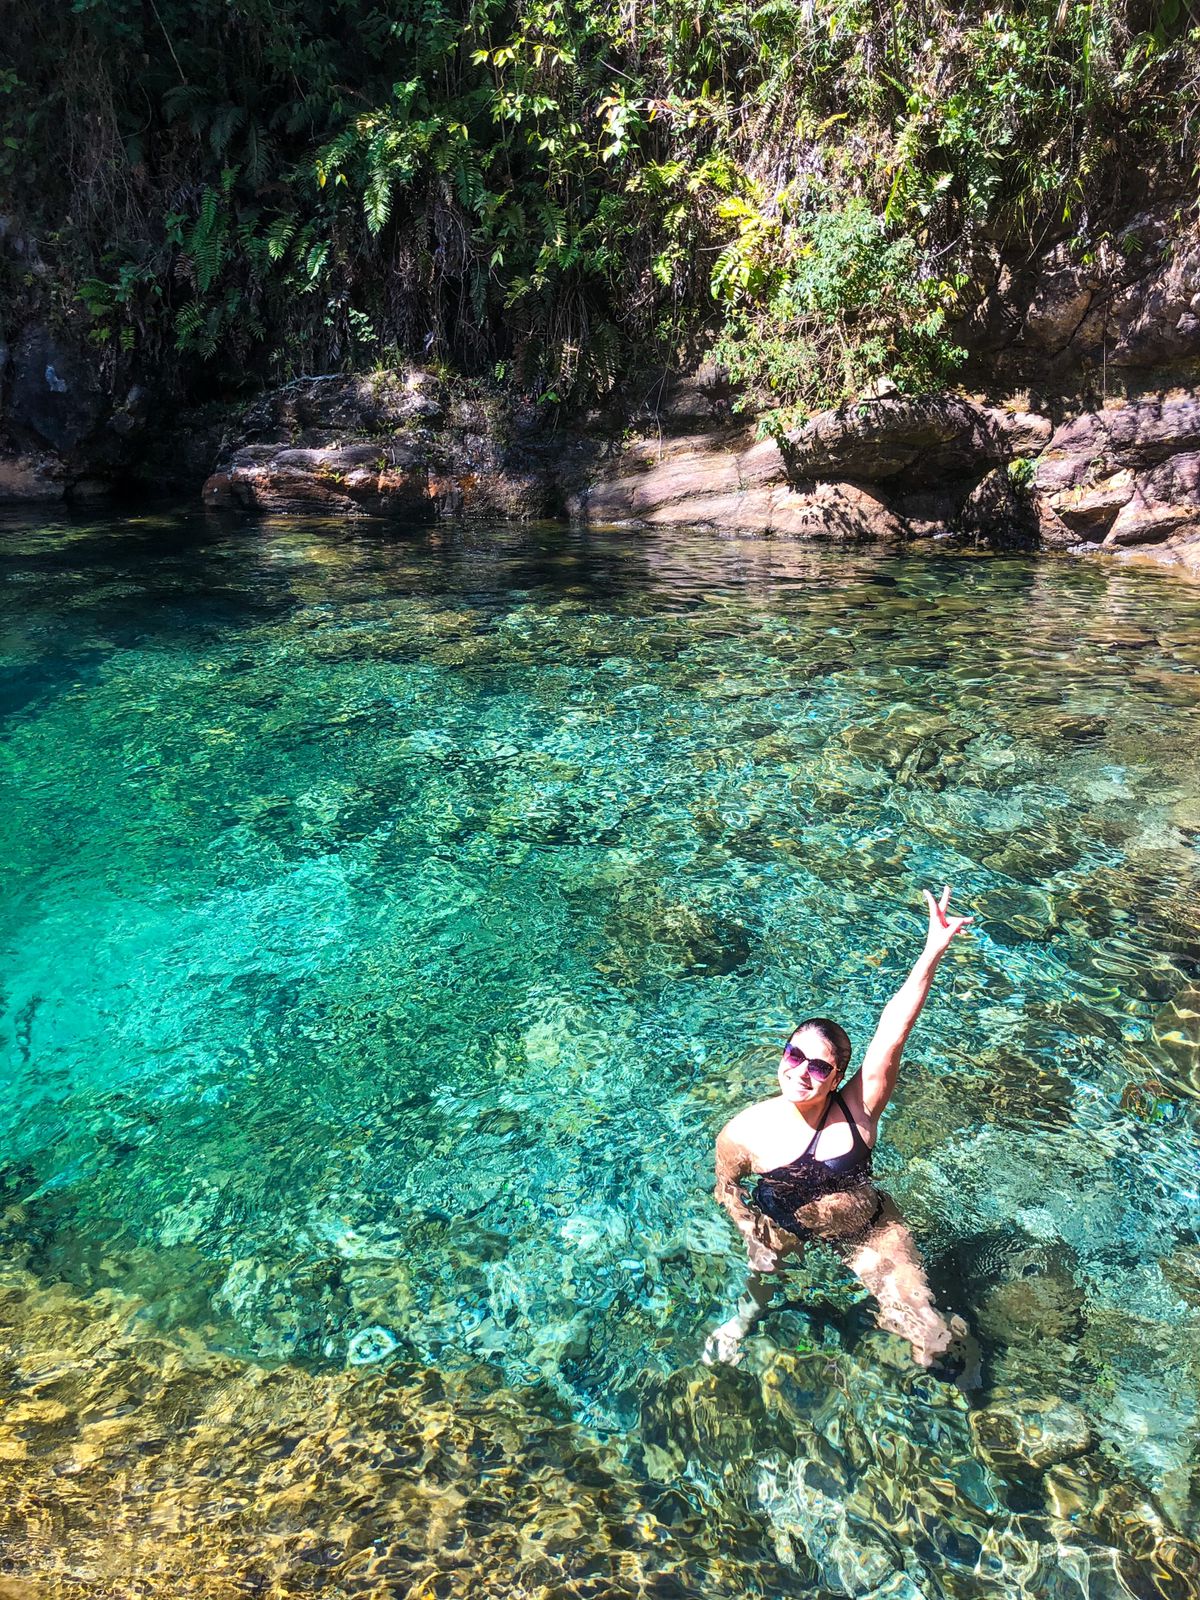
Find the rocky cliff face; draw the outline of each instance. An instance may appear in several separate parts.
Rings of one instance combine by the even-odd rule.
[[[990,290],[965,327],[982,393],[921,397],[880,393],[820,415],[780,440],[758,439],[719,368],[662,377],[646,395],[620,395],[602,412],[567,423],[420,369],[300,379],[223,418],[221,434],[190,416],[167,417],[144,385],[110,393],[84,354],[44,328],[27,328],[12,353],[0,351],[0,498],[76,498],[123,479],[177,488],[203,477],[206,503],[268,512],[389,513],[418,520],[449,516],[569,517],[595,524],[687,524],[839,542],[954,536],[991,547],[1147,554],[1200,576],[1200,230],[1161,216],[1138,218],[1086,268],[1070,262],[1060,246],[1019,271],[995,265]]]
[[[493,396],[416,368],[356,376],[301,379],[261,398],[239,417],[202,492],[207,505],[279,513],[318,511],[351,516],[387,512],[415,520],[467,515],[530,518],[561,516],[566,495],[582,480],[595,449],[581,434],[551,430],[534,407],[504,406]]]

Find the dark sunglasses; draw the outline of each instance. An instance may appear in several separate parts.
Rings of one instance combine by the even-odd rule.
[[[837,1071],[836,1065],[832,1065],[823,1059],[806,1057],[800,1049],[789,1041],[783,1049],[783,1059],[790,1066],[806,1066],[812,1079],[817,1082],[822,1081]]]

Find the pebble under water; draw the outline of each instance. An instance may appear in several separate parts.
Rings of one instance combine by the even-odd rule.
[[[614,1597],[856,1596],[876,1600],[1193,1600],[1200,1586],[1200,891],[1200,590],[1168,575],[1063,560],[862,554],[708,535],[222,521],[165,515],[6,519],[0,530],[4,1093],[0,1103],[0,1596],[31,1577],[47,1596]],[[967,1393],[916,1368],[831,1253],[811,1250],[736,1368],[700,1364],[705,1335],[737,1298],[745,1254],[711,1196],[713,1135],[734,1109],[772,1093],[779,1048],[795,1018],[816,1010],[843,1020],[859,1051],[924,938],[920,886],[947,883],[977,924],[944,960],[882,1131],[876,1168],[922,1244],[941,1306],[968,1319],[982,1348],[981,1386]]]

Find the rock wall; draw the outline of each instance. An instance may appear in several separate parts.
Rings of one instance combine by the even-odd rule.
[[[945,528],[993,547],[1057,548],[1080,552],[1154,546],[1154,559],[1200,574],[1200,390],[1177,390],[1129,395],[1059,422],[1015,404],[1003,408],[948,395],[919,400],[899,396],[878,398],[820,416],[786,438],[782,446],[794,481],[832,470],[866,484],[888,502],[914,536]]]
[[[1003,404],[958,395],[878,396],[819,415],[778,442],[719,417],[715,425],[694,408],[675,419],[685,432],[643,432],[616,445],[612,417],[591,418],[591,427],[555,429],[533,410],[517,414],[488,399],[454,394],[426,373],[412,372],[300,382],[261,400],[203,489],[207,504],[267,512],[391,513],[412,520],[475,514],[529,518],[566,516],[588,525],[693,526],[838,543],[899,542],[923,537],[956,538],[993,549],[1134,552],[1200,576],[1200,389],[1131,394],[1059,421],[1019,399]]]
[[[505,405],[480,387],[445,381],[423,369],[411,368],[360,376],[301,379],[259,399],[241,418],[202,492],[206,504],[266,512],[322,511],[340,515],[391,513],[414,521],[469,515],[529,519],[562,516],[567,495],[581,482],[597,447],[577,432],[553,430],[535,407]]]
[[[1172,375],[1200,375],[1200,241],[1194,197],[1176,206],[1164,204],[1133,217],[1114,236],[1102,238],[1085,262],[1074,258],[1067,242],[1058,241],[1030,259],[1007,263],[998,256],[977,265],[988,291],[957,331],[973,354],[975,374],[1015,389],[1027,385],[1064,396],[1121,384],[1135,374],[1145,384]]]

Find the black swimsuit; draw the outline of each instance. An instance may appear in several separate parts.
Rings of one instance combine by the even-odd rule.
[[[807,1204],[830,1194],[850,1192],[872,1182],[872,1149],[864,1140],[854,1119],[849,1113],[840,1093],[835,1090],[827,1102],[823,1115],[805,1151],[791,1162],[761,1174],[751,1198],[754,1205],[782,1228],[802,1238],[813,1237],[812,1232],[796,1220],[796,1213]],[[833,1102],[837,1102],[851,1131],[853,1142],[850,1150],[841,1155],[826,1159],[817,1158],[813,1153]],[[878,1219],[884,1201],[881,1195],[868,1225]]]

